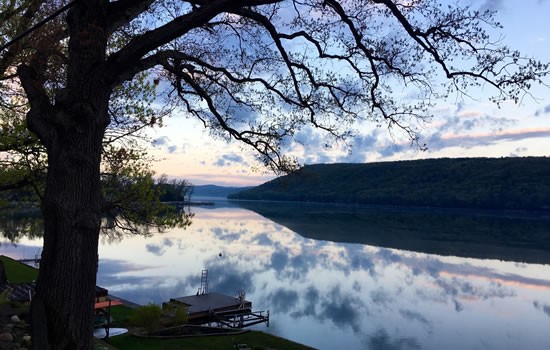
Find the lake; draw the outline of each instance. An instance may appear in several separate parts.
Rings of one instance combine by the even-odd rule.
[[[484,213],[417,210],[411,211],[298,204],[231,202],[220,200],[213,206],[193,207],[193,224],[185,230],[175,229],[148,237],[126,237],[122,240],[102,237],[99,250],[98,284],[113,294],[140,304],[163,302],[175,297],[195,294],[200,286],[201,269],[209,269],[209,290],[232,295],[243,289],[256,310],[270,310],[271,320],[269,328],[259,324],[256,328],[320,349],[539,349],[550,350],[550,218],[509,212],[505,217]],[[41,240],[22,238],[15,247],[5,241],[0,248],[0,253],[17,258],[33,257],[39,249]]]

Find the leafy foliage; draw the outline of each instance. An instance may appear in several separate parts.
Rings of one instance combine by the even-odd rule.
[[[43,222],[40,210],[36,204],[24,204],[20,202],[16,205],[10,204],[3,207],[0,213],[0,237],[4,238],[15,244],[19,242],[21,238],[25,237],[29,239],[35,239],[43,236]]]
[[[152,228],[162,230],[168,227],[185,227],[191,224],[192,213],[185,211],[185,207],[168,204],[166,195],[178,197],[183,201],[186,192],[190,195],[192,191],[192,185],[184,180],[174,180],[169,183],[165,176],[161,176],[157,182],[153,177],[154,173],[150,170],[146,154],[138,149],[116,148],[111,146],[110,150],[104,154],[104,170],[102,178],[102,187],[104,202],[102,210],[106,217],[102,225],[103,233],[116,234],[127,233],[148,234]]]
[[[163,315],[168,318],[168,322],[164,322],[166,326],[175,326],[180,325],[187,324],[189,320],[189,313],[188,308],[186,305],[179,303],[163,303]]]
[[[514,209],[550,209],[550,158],[542,157],[530,157],[528,158],[498,158],[431,159],[425,160],[363,164],[323,164],[306,166],[294,173],[276,179],[252,189],[235,194],[229,197],[238,199],[326,202],[378,205],[448,207],[459,208]]]
[[[130,324],[136,326],[145,328],[149,332],[150,332],[159,328],[161,315],[162,310],[160,306],[155,304],[149,304],[136,308],[130,317]]]
[[[124,232],[147,234],[151,228],[162,229],[169,226],[185,227],[190,224],[191,215],[180,208],[160,204],[164,199],[157,198],[165,191],[169,191],[172,187],[167,187],[162,190],[154,189],[153,173],[150,169],[152,162],[146,151],[149,141],[143,132],[148,128],[161,127],[163,118],[171,112],[171,106],[152,106],[157,97],[156,86],[145,73],[141,73],[115,87],[111,93],[108,113],[111,121],[106,129],[102,142],[102,166],[103,215],[107,217],[102,227],[103,231],[113,233],[113,229],[119,229]],[[28,61],[28,55],[49,45],[46,56],[52,61],[44,67],[43,78],[48,81],[44,87],[49,99],[54,100],[55,91],[64,84],[67,63],[59,57],[66,55],[66,49],[59,41],[67,35],[59,31],[63,26],[61,18],[47,23],[41,30],[25,38],[25,45],[17,44],[8,48],[0,58],[0,157],[0,207],[9,212],[15,203],[38,202],[44,195],[47,173],[47,150],[36,135],[29,130],[26,117],[30,106],[15,72],[18,65]],[[28,0],[24,1],[0,1],[0,12],[7,20],[0,24],[1,43],[26,29],[38,8],[47,13],[59,4],[55,1]],[[123,39],[112,43],[112,48],[123,44]],[[181,180],[177,185],[187,188],[189,184]],[[15,239],[12,230],[3,230],[9,236]]]

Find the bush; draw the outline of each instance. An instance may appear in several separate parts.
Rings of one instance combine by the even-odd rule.
[[[174,318],[175,323],[178,325],[186,324],[188,321],[188,307],[184,305],[178,305],[175,311]]]
[[[152,304],[147,305],[138,307],[134,311],[130,319],[130,324],[136,326],[145,328],[149,332],[158,329],[160,325],[161,309],[160,305]]]
[[[166,323],[167,326],[173,326],[182,325],[188,323],[188,308],[186,305],[179,303],[174,303],[170,302],[172,303],[167,303],[163,304],[163,315],[167,318]]]
[[[9,289],[6,289],[0,293],[0,304],[5,304],[10,303],[10,296],[11,294]]]

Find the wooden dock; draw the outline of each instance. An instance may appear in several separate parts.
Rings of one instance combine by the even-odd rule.
[[[252,302],[248,301],[241,297],[235,297],[213,292],[169,299],[171,303],[187,305],[190,323],[198,324],[213,323],[217,323],[221,326],[233,328],[243,328],[254,324],[265,323],[269,326],[269,312],[252,312]]]
[[[269,311],[265,312],[252,312],[252,302],[245,299],[245,294],[244,290],[238,290],[238,297],[234,297],[214,292],[210,293],[208,289],[208,270],[204,269],[201,273],[201,284],[196,294],[188,296],[175,298],[170,299],[169,304],[184,305],[188,308],[188,319],[190,323],[199,324],[208,324],[217,323],[218,327],[241,328],[261,323],[265,323],[269,327]]]
[[[187,306],[189,315],[189,320],[192,321],[198,320],[206,318],[207,320],[214,313],[220,313],[228,311],[238,310],[241,312],[250,312],[252,307],[252,302],[218,293],[206,293],[202,294],[194,295],[170,299],[170,302],[183,304]]]

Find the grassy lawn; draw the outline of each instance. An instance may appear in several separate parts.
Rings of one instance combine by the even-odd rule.
[[[3,263],[8,281],[14,283],[20,283],[31,282],[37,279],[38,274],[38,270],[34,268],[17,261],[5,256],[0,255],[0,259]]]
[[[202,350],[233,349],[234,342],[241,344],[248,344],[249,347],[255,350],[303,350],[312,348],[297,343],[259,331],[254,331],[243,334],[237,335],[210,336],[173,339],[147,339],[135,337],[128,334],[114,337],[110,339],[110,344],[120,350],[136,350],[155,349],[172,350],[170,349]],[[123,305],[110,308],[114,327],[127,327],[127,323],[135,309]]]
[[[113,320],[113,326],[118,327],[123,327],[128,324],[130,318],[134,310],[134,309],[125,305],[117,305],[119,306],[115,306],[111,307],[110,313]]]
[[[281,338],[262,332],[256,331],[252,331],[247,333],[238,335],[210,336],[190,338],[172,339],[165,339],[161,340],[155,339],[145,339],[134,337],[128,334],[114,337],[110,340],[110,344],[121,350],[149,350],[154,349],[173,350],[177,349],[196,350],[229,350],[234,349],[233,345],[234,341],[240,344],[244,343],[254,350],[306,350],[312,348]]]

